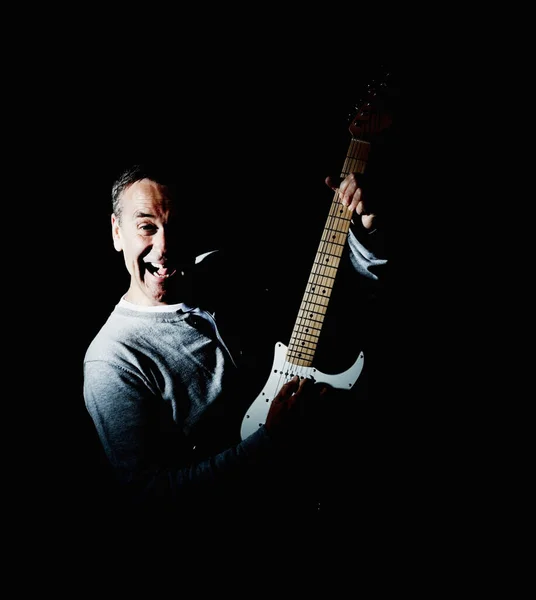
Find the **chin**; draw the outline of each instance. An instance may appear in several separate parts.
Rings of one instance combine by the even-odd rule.
[[[158,292],[150,294],[153,301],[159,304],[173,304],[179,302],[177,299],[178,295],[176,290],[165,289]]]

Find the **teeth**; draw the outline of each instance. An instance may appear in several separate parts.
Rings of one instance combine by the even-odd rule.
[[[147,262],[147,266],[151,265],[152,269],[148,269],[149,273],[156,278],[161,279],[165,279],[170,277],[176,273],[176,269],[171,270],[167,265],[163,263]],[[163,271],[163,273],[160,272]]]

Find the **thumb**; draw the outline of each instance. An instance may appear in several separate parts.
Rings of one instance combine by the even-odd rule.
[[[328,187],[329,187],[334,191],[338,190],[340,184],[338,183],[340,182],[335,182],[334,178],[331,176],[329,176],[325,178],[325,182]]]

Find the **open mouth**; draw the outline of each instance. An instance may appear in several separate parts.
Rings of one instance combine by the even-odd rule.
[[[177,271],[178,269],[170,268],[162,264],[156,263],[145,263],[145,266],[148,272],[153,276],[158,279],[166,279],[173,276]]]

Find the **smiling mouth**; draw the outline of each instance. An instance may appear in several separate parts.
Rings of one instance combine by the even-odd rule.
[[[155,263],[145,263],[145,267],[150,274],[156,278],[163,280],[173,276],[177,271],[177,269],[171,269],[161,264]]]

